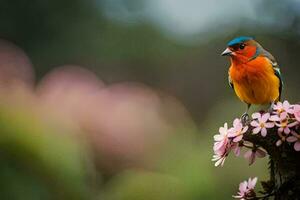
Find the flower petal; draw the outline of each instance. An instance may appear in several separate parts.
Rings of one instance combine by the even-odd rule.
[[[244,135],[240,135],[236,137],[233,139],[233,142],[238,142],[242,140],[243,136]]]
[[[231,138],[236,136],[237,135],[237,131],[236,131],[233,129],[228,132],[228,137]]]
[[[300,142],[299,141],[294,144],[294,148],[296,151],[300,151]]]
[[[296,142],[298,139],[298,138],[294,136],[290,136],[286,138],[286,141],[292,143],[292,142]]]
[[[261,122],[263,122],[263,123],[267,121],[270,117],[270,113],[266,113],[262,115]]]
[[[233,148],[233,153],[234,151],[235,156],[239,156],[241,151],[241,146],[240,148],[237,144],[236,147]]]
[[[215,163],[215,165],[216,167],[220,165],[223,166],[223,165],[225,161],[226,157],[220,157]],[[213,159],[213,161],[214,161],[214,160]]]
[[[278,103],[274,105],[274,109],[277,110],[282,108],[282,103],[280,102],[276,102]]]
[[[260,149],[257,149],[255,153],[256,156],[260,158],[262,158],[266,156],[266,152]]]
[[[276,143],[276,146],[280,146],[282,144],[282,140],[278,140]]]
[[[239,190],[241,193],[245,193],[247,191],[247,187],[248,185],[247,181],[244,181],[240,183],[239,186]]]
[[[244,158],[249,159],[251,156],[253,152],[251,151],[253,150],[249,150],[244,154]]]
[[[290,131],[289,127],[285,127],[283,131],[284,133],[288,135],[290,132]]]
[[[294,106],[293,110],[294,108],[293,112],[295,117],[298,122],[300,122],[300,105],[294,105]]]
[[[233,126],[235,127],[240,126],[242,126],[241,121],[239,118],[236,118],[233,122]]]
[[[290,108],[290,110],[289,108],[286,112],[290,114],[294,114],[294,110]]]
[[[227,123],[224,123],[224,127],[220,127],[219,129],[219,133],[222,135],[226,135],[227,133],[228,127]]]
[[[265,125],[266,128],[272,128],[276,125],[272,122],[266,122]]]
[[[257,177],[253,178],[252,181],[250,177],[248,183],[248,188],[250,189],[254,189],[257,182]]]
[[[259,124],[256,120],[252,120],[254,121],[251,121],[250,125],[251,123],[251,126],[255,127],[259,126]]]
[[[260,132],[261,131],[261,127],[257,127],[253,129],[252,132],[254,134],[256,134]]]
[[[296,121],[294,122],[293,122],[289,124],[288,123],[288,127],[293,127],[299,124],[299,123],[300,122]]]
[[[244,126],[246,127],[243,127],[242,132],[243,133],[247,132],[248,128],[248,126]]]
[[[288,116],[287,112],[282,112],[280,115],[280,119],[281,121],[285,120]]]
[[[285,111],[288,111],[290,109],[290,105],[288,101],[286,100],[284,101],[282,106]]]
[[[221,141],[224,137],[218,134],[219,135],[214,135],[214,141]]]
[[[261,134],[264,138],[267,134],[267,131],[265,127],[261,129]]]
[[[255,119],[261,118],[261,114],[258,112],[252,114],[252,118]]]
[[[280,121],[280,120],[279,116],[275,115],[271,115],[273,116],[270,116],[269,120],[272,121]]]

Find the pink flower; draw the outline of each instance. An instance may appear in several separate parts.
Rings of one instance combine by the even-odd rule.
[[[294,105],[294,108],[293,112],[295,117],[298,122],[300,122],[300,105]]]
[[[284,132],[285,134],[289,134],[291,132],[290,128],[298,124],[298,122],[296,121],[291,123],[289,122],[290,120],[289,115],[285,112],[284,112],[279,115],[281,116],[274,115],[270,117],[270,120],[275,122],[275,125],[280,128],[278,128],[278,132],[280,133]]]
[[[252,199],[256,197],[256,195],[254,191],[255,186],[257,182],[257,177],[256,177],[252,179],[250,177],[248,181],[244,181],[239,184],[239,190],[237,194],[237,195],[232,196],[237,199],[244,200]]]
[[[215,161],[215,166],[219,166],[219,165],[223,166],[224,163],[226,158],[228,155],[231,149],[230,148],[230,140],[228,137],[228,126],[226,122],[224,125],[224,127],[219,127],[219,134],[215,135],[214,138],[215,143],[213,148],[215,155],[213,155],[213,157],[212,161]]]
[[[248,150],[244,155],[245,158],[248,159],[249,165],[251,165],[255,162],[256,158],[257,157],[261,158],[266,156],[266,152],[259,148],[255,150]]]
[[[219,127],[219,132],[220,134],[215,135],[214,138],[215,141],[213,149],[216,154],[224,154],[224,152],[225,152],[229,142],[228,135],[228,126],[226,122],[224,125],[224,127]]]
[[[243,125],[240,119],[236,118],[233,123],[233,128],[231,128],[228,132],[228,137],[233,138],[233,142],[238,142],[242,140],[243,136],[244,133],[248,130],[248,126],[243,126]]]
[[[300,135],[298,134],[294,131],[292,131],[292,136],[287,137],[286,140],[287,142],[294,143],[294,148],[296,151],[300,151]]]
[[[276,102],[278,103],[274,105],[273,110],[276,112],[273,112],[279,115],[282,113],[286,113],[293,114],[294,110],[293,111],[293,106],[289,104],[290,103],[286,100],[282,103],[280,102]]]
[[[251,122],[251,126],[256,127],[252,130],[253,134],[256,134],[260,132],[263,137],[265,137],[267,134],[267,128],[271,128],[274,127],[274,123],[272,122],[266,122],[269,120],[270,116],[270,114],[268,113],[262,114],[258,113],[254,113],[252,116],[253,119],[258,119]]]

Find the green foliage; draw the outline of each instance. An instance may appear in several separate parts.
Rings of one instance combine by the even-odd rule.
[[[64,133],[39,119],[36,113],[26,110],[5,107],[1,104],[0,111],[0,187],[1,198],[14,200],[15,199],[86,199],[88,192],[86,182],[86,172],[84,168],[83,161],[84,150],[70,137]]]
[[[215,178],[213,174],[213,165],[209,162],[210,156],[207,151],[203,151],[203,149],[198,142],[193,141],[193,139],[197,139],[194,134],[185,134],[190,131],[187,128],[185,131],[171,137],[162,151],[160,155],[156,154],[154,160],[147,161],[154,165],[152,169],[133,169],[124,171],[112,179],[106,186],[104,191],[108,200],[136,200],[143,199],[156,200],[169,199],[180,200],[184,199],[188,200],[209,199],[217,199],[221,196],[214,192],[216,190],[215,183]]]

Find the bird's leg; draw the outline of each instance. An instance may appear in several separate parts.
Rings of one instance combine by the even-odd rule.
[[[269,113],[272,113],[273,112],[273,108],[275,104],[275,101],[272,101],[268,110]]]
[[[242,124],[246,125],[249,120],[249,118],[250,118],[248,113],[249,109],[251,106],[251,104],[247,104],[247,108],[245,113],[243,113],[242,117],[241,115],[241,120]]]

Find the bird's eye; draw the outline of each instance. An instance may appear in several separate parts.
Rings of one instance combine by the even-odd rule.
[[[245,48],[245,44],[243,43],[241,43],[239,47],[240,49],[244,49]]]

